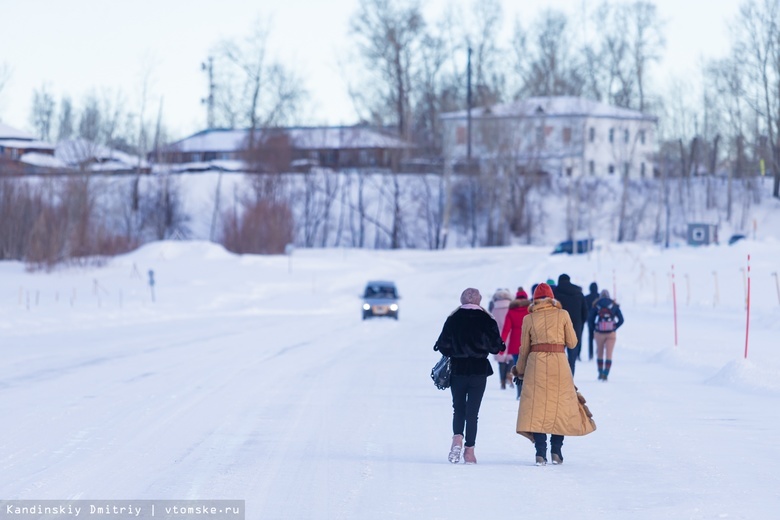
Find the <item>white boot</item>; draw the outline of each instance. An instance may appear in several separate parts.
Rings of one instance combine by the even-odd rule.
[[[463,435],[454,435],[452,439],[452,443],[448,458],[449,462],[454,464],[459,462],[463,445]]]

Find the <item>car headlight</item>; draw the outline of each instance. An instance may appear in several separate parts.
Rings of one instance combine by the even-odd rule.
[[[391,304],[389,308],[390,308],[391,311],[397,311],[398,309],[398,305],[396,304]]]
[[[363,305],[363,309],[367,311],[371,309],[371,307],[368,303],[364,303]]]

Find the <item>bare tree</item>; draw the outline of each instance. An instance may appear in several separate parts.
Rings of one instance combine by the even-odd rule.
[[[351,30],[359,49],[365,69],[377,86],[375,90],[374,113],[392,115],[401,138],[408,138],[410,134],[411,97],[413,89],[412,80],[418,65],[415,60],[423,38],[425,24],[418,0],[404,0],[397,2],[389,0],[361,0],[357,11],[351,21]]]
[[[7,85],[11,78],[11,70],[10,66],[6,63],[0,63],[0,94],[1,96],[5,86]]]
[[[75,116],[73,110],[72,102],[69,96],[63,96],[60,102],[57,139],[59,141],[71,138],[74,134],[74,120]]]
[[[780,136],[780,30],[780,0],[748,0],[742,3],[736,29],[737,46],[743,49],[748,72],[748,77],[757,88],[747,98],[758,116],[763,130],[767,135],[771,152],[770,167],[774,174],[773,196],[780,199],[780,146],[777,141]]]
[[[549,9],[542,12],[530,31],[530,38],[518,21],[514,30],[513,43],[515,67],[520,79],[520,96],[543,96],[580,95],[583,89],[584,79],[581,71],[582,67],[572,50],[574,46],[569,27],[569,18],[562,12]]]
[[[43,141],[50,141],[52,134],[52,129],[54,121],[54,115],[56,103],[48,85],[44,84],[33,92],[33,99],[30,116],[30,121],[36,132],[37,137]]]
[[[281,125],[294,120],[306,93],[303,81],[291,68],[270,56],[269,41],[271,21],[259,19],[247,36],[239,40],[225,40],[218,45],[216,62],[217,92],[216,99],[217,117],[228,123],[230,127],[243,126],[249,130],[246,144],[247,158],[250,168],[257,169],[257,151],[263,141],[262,129]]]

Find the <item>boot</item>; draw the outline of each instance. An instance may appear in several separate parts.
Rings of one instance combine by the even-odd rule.
[[[598,380],[604,380],[604,360],[599,358],[598,357],[597,362],[598,371],[599,375]]]
[[[540,434],[534,433],[535,446],[536,450],[536,465],[539,466],[546,465],[547,461],[546,456],[547,449],[546,434]]]
[[[560,447],[552,447],[551,450],[551,455],[552,463],[555,465],[559,465],[563,463],[563,459]]]
[[[448,458],[449,462],[454,464],[459,463],[463,444],[463,435],[458,434],[453,436],[452,443]]]
[[[605,360],[604,369],[603,380],[606,382],[611,368],[612,363],[612,359],[607,359]]]
[[[466,446],[464,452],[464,462],[467,464],[476,464],[477,462],[474,452],[474,446],[470,447]]]
[[[537,455],[536,458],[536,463],[535,461],[536,466],[545,466],[547,462],[546,458],[542,456]]]

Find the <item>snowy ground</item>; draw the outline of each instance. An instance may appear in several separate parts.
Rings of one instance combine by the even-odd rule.
[[[412,519],[495,518],[646,519],[775,518],[780,507],[780,443],[780,360],[776,351],[780,317],[776,280],[780,243],[744,241],[732,246],[662,251],[644,246],[607,245],[589,257],[550,256],[547,248],[512,248],[431,252],[415,251],[297,250],[292,257],[233,256],[211,243],[158,242],[100,268],[69,268],[49,274],[28,274],[19,263],[0,262],[0,499],[245,499],[249,519]],[[496,377],[490,378],[480,417],[476,466],[448,464],[451,411],[450,394],[435,389],[428,375],[438,356],[431,347],[463,288],[475,285],[487,296],[499,287],[529,286],[564,272],[583,287],[594,280],[617,295],[625,315],[608,384],[597,382],[595,362],[580,363],[575,379],[594,414],[598,430],[590,436],[565,440],[563,466],[534,467],[532,444],[514,433],[517,404],[512,390],[501,391]],[[360,320],[359,294],[366,279],[395,279],[402,294],[400,320]],[[745,295],[748,253],[751,257],[751,319],[748,360],[744,359],[746,332]],[[678,316],[678,346],[674,344],[671,269],[674,264]],[[154,269],[155,303],[147,283],[149,269]]]

